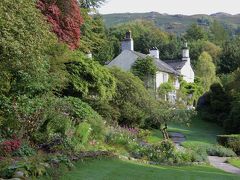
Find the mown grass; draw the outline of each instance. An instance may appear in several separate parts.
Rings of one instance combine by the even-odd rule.
[[[161,141],[163,139],[161,131],[159,130],[157,130],[155,129],[151,131],[151,135],[148,137],[147,138],[147,142],[150,143],[157,143]]]
[[[228,164],[229,163],[234,166],[240,168],[240,158],[232,158],[228,160]]]
[[[206,145],[216,144],[216,136],[220,134],[224,134],[224,133],[223,129],[215,124],[207,122],[204,121],[196,117],[197,118],[193,118],[192,122],[188,126],[184,124],[177,123],[173,124],[170,125],[169,131],[179,132],[185,135],[186,137],[186,141],[182,144],[185,146],[205,145],[208,144]]]
[[[216,140],[216,136],[220,134],[224,134],[224,133],[223,129],[215,124],[207,122],[204,121],[198,118],[193,118],[191,122],[187,125],[188,124],[178,123],[171,123],[169,126],[168,131],[171,132],[178,132],[184,134],[186,138],[186,141],[181,144],[186,147],[190,147],[202,145],[212,145],[217,143]],[[162,138],[162,133],[158,130],[153,130],[151,135],[148,140],[148,142],[153,143],[159,142]]]
[[[85,162],[78,162],[75,169],[61,177],[60,180],[121,180],[153,180],[157,179],[176,180],[174,179],[183,180],[193,179],[196,180],[216,180],[214,179],[223,180],[227,180],[225,179],[232,180],[239,179],[239,176],[223,172],[223,171],[205,165],[203,166],[188,166],[180,167],[162,166],[158,166],[136,163],[137,162],[126,161],[115,159],[106,159],[104,160],[93,160]]]

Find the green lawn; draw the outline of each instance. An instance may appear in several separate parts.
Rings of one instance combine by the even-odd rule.
[[[150,143],[155,143],[160,142],[163,138],[162,137],[162,133],[158,130],[154,129],[156,130],[153,130],[152,129],[151,134],[147,139],[147,141]]]
[[[240,158],[232,158],[228,160],[228,164],[229,163],[234,166],[240,168]]]
[[[161,166],[157,166],[135,163],[136,162],[118,160],[116,159],[112,160],[108,160],[93,160],[85,162],[80,162],[76,164],[76,168],[72,171],[66,174],[59,179],[64,180],[136,180],[154,180],[158,179],[169,180],[173,179],[174,180],[216,180],[214,179],[221,180],[230,180],[239,179],[239,176],[223,172],[223,171],[207,166],[189,166],[179,167]]]
[[[224,134],[224,133],[223,129],[215,124],[203,121],[197,118],[194,118],[190,124],[189,126],[179,123],[173,123],[169,125],[168,131],[174,132],[178,132],[183,134],[186,136],[186,140],[183,144],[185,147],[190,146],[200,145],[209,144],[216,144],[216,135]],[[162,135],[159,130],[154,130],[151,137],[147,140],[153,143],[161,140],[162,139]]]

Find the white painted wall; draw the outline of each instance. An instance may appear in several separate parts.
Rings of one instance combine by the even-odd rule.
[[[158,71],[156,74],[156,88],[158,89],[162,83],[164,83],[168,82],[169,76],[169,74],[167,73]]]
[[[195,76],[194,71],[193,71],[191,66],[190,63],[190,58],[188,58],[187,62],[183,67],[180,72],[183,77],[183,78],[186,82],[190,83],[194,82],[194,78]]]

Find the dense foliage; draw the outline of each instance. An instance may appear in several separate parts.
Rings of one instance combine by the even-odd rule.
[[[145,88],[142,81],[131,73],[129,72],[125,72],[119,69],[111,69],[111,72],[115,78],[117,83],[116,93],[113,98],[111,102],[112,106],[116,108],[120,115],[118,122],[123,125],[134,126],[138,126],[142,124],[143,124],[144,120],[150,109],[152,104],[154,101],[148,92]]]
[[[237,135],[221,135],[217,136],[217,139],[218,143],[224,146],[232,149],[238,154],[240,154],[240,136],[239,134]]]
[[[94,59],[102,64],[105,64],[105,62],[112,60],[114,56],[114,48],[113,44],[116,42],[113,37],[109,36],[107,29],[106,29],[102,18],[99,14],[95,14],[91,16],[89,16],[89,12],[91,12],[87,9],[81,9],[81,14],[84,19],[84,23],[81,27],[81,38],[80,45],[79,49],[83,52],[87,54],[92,53]]]
[[[148,56],[150,57],[142,58],[144,59],[139,58],[133,65],[131,69],[132,73],[136,76],[140,78],[144,83],[145,87],[149,89],[152,88],[154,89],[154,78],[156,74],[157,70],[157,68],[154,61],[152,57]]]
[[[67,43],[68,45],[71,49],[75,49],[79,46],[80,34],[80,27],[83,22],[82,15],[81,17],[80,10],[77,0],[68,0],[70,1],[60,0],[56,1],[52,0],[40,0],[37,2],[37,6],[46,17],[48,22],[52,25],[52,31],[56,34],[60,41]]]
[[[140,52],[147,54],[149,53],[149,49],[153,47],[157,47],[159,49],[160,53],[160,58],[163,59],[171,59],[178,58],[180,53],[181,53],[181,41],[175,36],[162,31],[158,28],[151,22],[147,21],[133,21],[135,22],[119,25],[115,27],[111,28],[110,29],[110,36],[112,36],[118,39],[114,46],[115,52],[115,56],[119,54],[120,50],[120,46],[119,42],[123,39],[125,33],[129,30],[131,30],[134,41],[134,47],[135,51]]]
[[[80,53],[74,52],[76,53],[72,53],[71,58],[70,56],[71,62],[67,63],[66,66],[67,70],[69,74],[69,84],[67,88],[64,92],[65,95],[77,97],[96,101],[103,100],[110,100],[112,97],[115,91],[115,87],[116,85],[115,80],[112,76],[108,69],[102,66],[97,62],[89,59],[85,57]]]
[[[110,29],[106,29],[102,18],[99,14],[89,15],[91,8],[98,8],[105,0],[68,1],[62,0],[57,1],[49,0],[30,1],[26,0],[1,0],[0,5],[0,141],[0,177],[7,178],[15,177],[18,172],[23,173],[24,178],[47,175],[50,167],[55,168],[63,164],[69,169],[72,165],[69,158],[77,160],[92,153],[96,154],[105,152],[122,150],[131,157],[161,163],[189,163],[204,160],[196,156],[198,151],[188,149],[184,152],[178,152],[173,143],[169,140],[168,129],[169,122],[175,121],[187,124],[194,115],[193,111],[186,110],[186,106],[194,104],[200,95],[209,90],[199,101],[198,112],[203,119],[221,124],[228,133],[239,133],[240,129],[239,112],[240,88],[240,73],[238,59],[238,37],[234,38],[231,44],[226,33],[221,39],[219,34],[224,33],[222,28],[216,21],[208,32],[196,25],[192,25],[184,36],[179,37],[163,32],[150,22],[138,21],[118,26]],[[119,53],[119,42],[128,29],[132,29],[136,50],[147,54],[150,47],[157,47],[160,51],[160,57],[164,59],[172,59],[179,58],[182,38],[188,38],[194,60],[194,67],[198,77],[194,83],[190,83],[180,80],[181,86],[177,93],[179,98],[175,103],[169,103],[162,98],[150,95],[149,87],[153,88],[156,94],[156,89],[149,84],[149,77],[154,77],[157,70],[152,58],[138,59],[132,69],[133,74],[116,68],[109,69],[103,65]],[[165,140],[155,144],[145,143],[151,131],[138,128],[155,128],[161,131]],[[203,155],[236,155],[231,151],[220,146],[203,151]],[[163,96],[174,90],[173,83],[176,79],[171,77],[169,83],[163,83],[157,91]],[[93,60],[84,54],[93,53]],[[219,81],[217,76],[222,73],[231,73],[222,75]],[[217,80],[219,84],[211,84]],[[231,66],[229,60],[234,63]]]

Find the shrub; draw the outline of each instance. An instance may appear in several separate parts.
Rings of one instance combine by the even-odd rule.
[[[6,94],[4,95],[15,94],[14,98],[18,95],[22,94],[29,95],[36,95],[45,92],[51,88],[52,84],[51,76],[49,76],[49,67],[50,65],[48,55],[48,51],[50,47],[55,46],[56,40],[44,21],[40,12],[36,9],[34,1],[24,0],[2,0],[0,3],[0,22],[1,26],[0,39],[0,50],[1,59],[0,66],[1,78],[0,89],[1,95]],[[22,9],[19,12],[15,9]]]
[[[86,100],[87,101],[92,101],[97,102],[101,100],[111,100],[113,95],[115,92],[116,84],[115,79],[106,67],[104,67],[97,62],[95,61],[91,61],[82,54],[76,51],[76,52],[72,53],[72,55],[68,58],[72,61],[68,63],[66,63],[66,68],[69,74],[69,84],[67,88],[65,89],[64,94],[68,96],[79,97]]]
[[[190,149],[192,153],[192,161],[195,162],[204,162],[208,161],[208,157],[207,157],[208,155],[206,151],[206,148],[203,146],[198,146],[193,149]]]
[[[111,106],[115,108],[119,113],[120,115],[118,119],[118,123],[122,125],[126,125],[130,127],[134,126],[134,127],[138,126],[142,125],[141,124],[149,113],[150,110],[153,102],[155,102],[155,101],[150,95],[144,86],[142,81],[131,73],[129,72],[125,72],[121,70],[116,68],[109,69],[114,77],[115,77],[116,81],[116,92],[113,97],[113,98],[110,102]]]
[[[13,139],[9,140],[6,140],[2,142],[1,141],[0,148],[0,155],[7,156],[7,155],[11,155],[14,151],[18,150],[21,146],[21,141],[18,139]]]
[[[235,152],[238,154],[240,154],[240,135],[218,135],[217,137],[217,141],[219,144],[228,148],[230,148]]]
[[[136,158],[140,158],[140,159],[144,158],[150,161],[157,163],[168,163],[172,164],[176,161],[176,150],[174,144],[170,141],[166,141],[166,140],[156,144],[151,145],[145,144],[140,144],[133,149],[132,148],[131,154]]]
[[[90,134],[91,134],[92,128],[91,130],[91,125],[85,122],[81,123],[76,127],[75,133],[75,136],[79,138],[81,143],[84,144],[86,144],[88,142]]]
[[[107,133],[105,141],[106,141],[106,143],[114,145],[121,145],[127,148],[128,148],[128,145],[135,141],[136,141],[136,136],[129,131],[128,129],[119,127],[118,128],[114,128],[112,127],[110,128],[109,128]]]
[[[26,143],[24,143],[20,148],[13,153],[13,156],[22,157],[27,157],[32,156],[36,154],[36,151]]]
[[[209,146],[207,149],[207,154],[211,156],[227,157],[234,157],[237,155],[231,150],[233,149],[226,148],[222,146],[216,145],[212,146]]]

